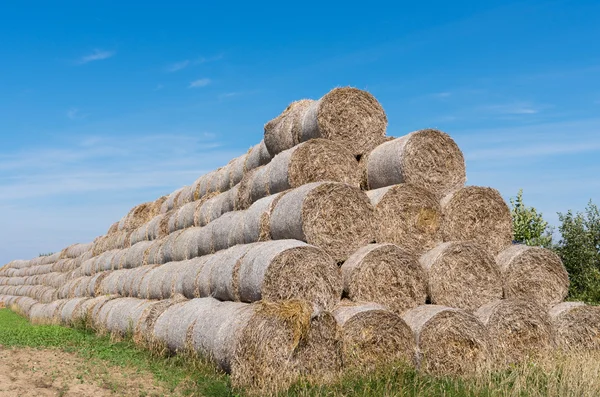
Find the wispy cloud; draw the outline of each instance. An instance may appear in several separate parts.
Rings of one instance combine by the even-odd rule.
[[[89,114],[80,113],[82,112],[79,109],[75,108],[70,108],[67,112],[66,114],[67,116],[70,120],[74,120],[83,119],[89,116]]]
[[[224,54],[221,53],[211,57],[201,57],[194,60],[194,64],[200,64],[217,61],[223,59],[224,55]]]
[[[95,49],[91,54],[84,56],[79,59],[78,64],[85,64],[94,61],[104,60],[113,57],[116,53],[113,51],[109,51],[97,49]]]
[[[196,80],[192,82],[191,82],[188,88],[197,88],[204,87],[210,84],[211,82],[211,80],[207,78],[203,78],[201,79]]]
[[[183,60],[185,61],[177,62],[172,64],[167,67],[167,71],[172,73],[184,69],[190,65],[190,61],[188,60]]]
[[[535,114],[539,112],[543,108],[528,102],[513,102],[515,103],[501,104],[483,106],[481,109],[493,113],[505,115],[524,115]]]

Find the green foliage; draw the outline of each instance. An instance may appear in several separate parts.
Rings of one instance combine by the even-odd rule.
[[[593,303],[600,303],[600,212],[597,206],[590,201],[583,213],[578,212],[574,214],[569,210],[566,214],[559,213],[561,239],[557,245],[556,250],[565,265],[570,276],[570,298]]]
[[[515,198],[510,198],[514,237],[515,240],[530,246],[541,246],[547,248],[552,247],[552,229],[543,218],[542,213],[538,213],[535,208],[526,206],[523,201],[523,191],[521,188]]]

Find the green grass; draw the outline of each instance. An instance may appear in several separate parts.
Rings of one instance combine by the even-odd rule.
[[[468,378],[446,377],[435,377],[421,373],[411,368],[389,368],[373,374],[347,374],[334,384],[325,386],[315,385],[300,382],[289,389],[279,393],[283,396],[369,396],[444,397],[557,396],[600,396],[600,352],[582,352],[568,355],[554,355],[535,363],[526,363],[501,371],[481,373]],[[169,390],[183,396],[232,396],[248,394],[243,390],[236,390],[231,387],[228,377],[215,369],[212,365],[184,356],[160,356],[138,347],[130,341],[112,342],[108,336],[99,336],[84,328],[69,328],[52,325],[31,325],[26,319],[7,309],[0,309],[0,344],[9,347],[58,348],[64,351],[74,353],[93,363],[105,363],[151,373],[155,379]]]

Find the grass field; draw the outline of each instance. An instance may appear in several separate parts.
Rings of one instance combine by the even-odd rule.
[[[280,394],[286,396],[444,396],[452,397],[473,396],[600,396],[600,355],[597,351],[567,354],[557,354],[546,359],[519,365],[500,371],[482,373],[465,379],[432,377],[409,368],[390,368],[371,375],[359,374],[347,374],[333,385],[321,386],[300,383]],[[188,358],[175,356],[168,357],[155,355],[137,347],[131,341],[112,342],[108,336],[98,336],[85,329],[76,329],[47,325],[33,326],[24,318],[7,309],[0,309],[0,343],[4,350],[27,348],[50,350],[55,349],[80,357],[85,364],[80,367],[82,374],[93,372],[99,367],[121,368],[125,371],[147,375],[154,385],[153,391],[139,390],[133,392],[122,389],[127,385],[119,385],[119,379],[111,380],[110,375],[121,371],[105,371],[99,380],[115,395],[227,396],[246,395],[247,391],[233,389],[226,375],[215,369],[212,365]],[[82,381],[94,382],[96,378],[81,377]]]

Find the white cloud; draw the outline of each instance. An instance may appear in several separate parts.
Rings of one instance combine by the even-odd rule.
[[[113,57],[116,53],[113,51],[109,51],[97,49],[95,49],[94,52],[81,58],[78,63],[81,64],[85,64],[94,61],[102,60],[107,59]]]
[[[196,80],[192,82],[191,82],[188,88],[195,88],[204,87],[210,84],[211,80],[207,78],[204,78]]]
[[[527,102],[516,102],[514,103],[504,104],[490,105],[482,107],[482,109],[493,113],[505,115],[529,115],[538,113],[542,108]]]
[[[185,69],[187,67],[190,65],[190,61],[189,60],[186,60],[172,64],[167,67],[167,71],[170,72],[174,72]]]

